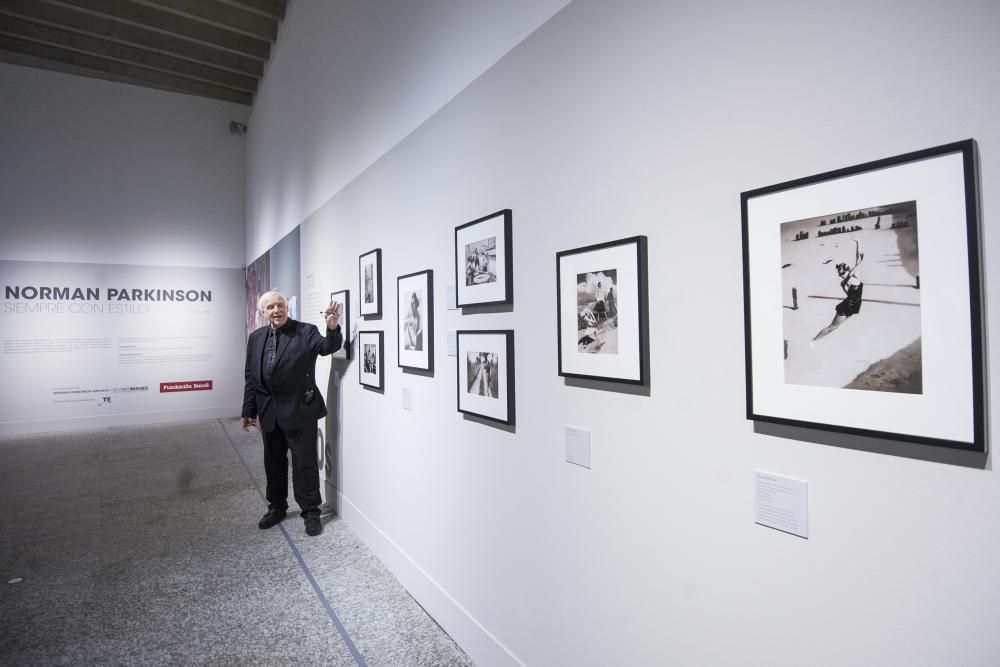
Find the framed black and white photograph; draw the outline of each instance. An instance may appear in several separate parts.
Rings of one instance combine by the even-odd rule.
[[[397,283],[398,343],[398,365],[403,368],[432,371],[434,362],[433,281],[433,270],[425,270],[398,277]]]
[[[976,192],[975,143],[968,140],[787,182],[742,193],[747,414],[750,419],[985,452],[984,395],[978,208]]]
[[[359,345],[359,380],[361,385],[380,390],[384,388],[384,354],[383,349],[384,331],[362,331],[358,333]]]
[[[583,378],[644,385],[647,381],[648,356],[647,261],[647,240],[645,235],[557,252],[557,293],[559,374],[566,377]]]
[[[360,255],[359,262],[360,315],[365,316],[380,316],[382,312],[382,299],[381,280],[382,276],[381,265],[381,248]]]
[[[514,330],[501,330],[481,331],[459,330],[456,334],[457,358],[458,367],[457,380],[458,411],[509,425],[514,424],[515,411],[514,390]]]
[[[456,227],[455,234],[456,307],[513,303],[513,265],[511,241],[512,227],[512,210],[505,209]]]
[[[343,290],[330,293],[330,301],[337,305],[340,315],[340,325],[343,337],[343,344],[341,349],[331,355],[333,358],[348,359],[351,357],[351,353],[350,306],[350,290]]]

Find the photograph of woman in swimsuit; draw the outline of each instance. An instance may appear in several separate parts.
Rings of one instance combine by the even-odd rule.
[[[847,318],[860,312],[862,302],[863,282],[857,273],[858,267],[864,257],[857,240],[855,238],[855,263],[850,269],[846,263],[839,263],[835,266],[838,275],[841,279],[840,286],[846,296],[835,308],[836,314],[830,324],[825,327],[812,339],[817,340],[833,331]]]
[[[917,239],[917,201],[911,201],[843,211],[784,223],[780,227],[781,240],[784,372],[785,383],[903,393],[922,393],[922,379],[919,258]]]
[[[403,347],[406,350],[417,351],[423,351],[423,331],[421,313],[420,307],[422,298],[422,290],[418,290],[405,293],[405,300],[408,304],[407,311],[403,323],[402,329]]]

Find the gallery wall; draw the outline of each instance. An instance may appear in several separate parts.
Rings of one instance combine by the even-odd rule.
[[[0,414],[4,432],[86,428],[112,424],[189,419],[195,416],[230,416],[238,412],[241,396],[239,378],[243,337],[242,271],[244,240],[245,136],[229,133],[230,121],[247,122],[248,109],[239,105],[13,65],[0,64],[0,259],[30,263],[32,284],[101,289],[99,299],[49,301],[54,308],[43,317],[27,311],[45,299],[4,299],[4,308],[25,307],[19,314],[3,310],[4,341],[89,337],[114,339],[109,348],[65,355],[39,351],[11,362],[11,371],[27,364],[33,374],[25,386],[46,394],[59,386],[81,391],[147,386],[149,392],[111,397],[115,415],[78,405],[69,413],[39,397],[29,415],[9,400]],[[212,349],[210,363],[169,361],[125,367],[118,364],[118,336],[153,337],[178,334],[199,339],[193,346]],[[124,317],[109,311],[132,303],[106,299],[105,288],[212,290],[213,301],[188,304],[157,303]],[[171,382],[214,379],[212,393],[160,396],[158,382]],[[26,275],[21,264],[5,263],[4,280]],[[68,312],[81,305],[91,310],[86,314]]]
[[[229,121],[246,122],[249,110],[240,105],[14,65],[0,64],[0,133],[3,149],[0,153],[0,197],[4,222],[0,236],[0,259],[90,262],[177,266],[241,267],[244,263],[243,240],[245,136],[229,134]]]
[[[872,3],[606,2],[575,0],[301,223],[304,278],[358,295],[358,255],[382,248],[384,316],[358,322],[360,330],[385,330],[386,375],[383,393],[358,386],[357,357],[336,375],[340,514],[479,665],[733,664],[995,664],[998,659],[1000,486],[990,459],[966,466],[921,447],[803,429],[756,427],[745,415],[740,191],[972,137],[980,143],[987,348],[997,346],[997,236],[991,232],[1000,150],[997,124],[1000,9],[992,2]],[[555,255],[558,251],[639,234],[648,236],[651,374],[648,391],[563,379],[557,375]],[[513,210],[514,306],[466,313],[445,308],[456,226],[508,206]],[[447,332],[459,329],[515,330],[517,423],[500,428],[456,412],[456,358],[448,355]],[[424,269],[435,271],[435,366],[433,375],[399,371],[395,277]],[[753,524],[754,470],[808,481],[809,539],[803,539]],[[565,462],[565,427],[591,431],[591,469]],[[296,171],[306,180],[322,156],[306,153]],[[277,240],[252,227],[249,249]],[[252,154],[249,171],[265,169],[267,154]],[[297,86],[323,88],[319,74]]]
[[[381,0],[377,2],[291,2],[254,105],[249,138],[247,227],[249,231],[246,262],[258,257],[276,240],[288,232],[424,121],[570,0],[439,0],[416,3],[405,0]]]

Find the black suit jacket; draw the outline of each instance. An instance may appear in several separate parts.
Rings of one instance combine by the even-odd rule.
[[[265,385],[262,376],[262,361],[270,325],[266,325],[252,332],[248,339],[245,373],[245,387],[242,414],[243,418],[258,418],[262,429],[269,432],[279,425],[283,430],[296,430],[327,415],[323,399],[315,384],[314,373],[316,357],[328,355],[340,349],[343,339],[341,328],[327,330],[325,338],[314,325],[289,319],[280,330],[278,346],[270,381]],[[307,393],[312,389],[312,399],[307,401]]]

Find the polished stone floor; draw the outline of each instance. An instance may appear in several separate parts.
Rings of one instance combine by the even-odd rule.
[[[471,661],[421,608],[343,522],[333,515],[324,516],[324,533],[308,538],[297,512],[271,530],[259,530],[255,523],[265,509],[262,450],[258,433],[244,433],[236,420],[207,420],[177,424],[0,438],[0,488],[6,500],[0,521],[0,665],[19,665],[472,665]]]

